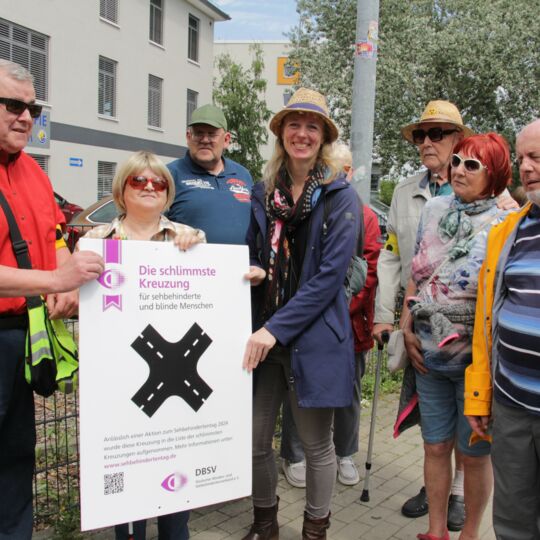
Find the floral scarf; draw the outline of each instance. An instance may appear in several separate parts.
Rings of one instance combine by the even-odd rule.
[[[493,197],[476,201],[469,203],[464,203],[456,196],[451,203],[447,211],[441,218],[438,225],[438,229],[439,237],[443,240],[455,239],[454,245],[449,249],[448,256],[449,260],[455,260],[460,257],[467,255],[470,251],[474,239],[472,222],[469,216],[483,213],[491,208],[497,203],[497,199]],[[490,222],[493,218],[494,217],[490,217]]]
[[[287,171],[284,166],[279,172],[274,191],[266,196],[266,211],[268,222],[266,253],[268,253],[268,264],[265,297],[265,318],[269,318],[274,312],[282,306],[283,298],[283,288],[288,278],[290,258],[291,254],[286,232],[294,231],[297,226],[311,214],[313,194],[324,181],[323,169],[317,166],[309,172],[302,193],[294,204],[291,187],[292,182]]]

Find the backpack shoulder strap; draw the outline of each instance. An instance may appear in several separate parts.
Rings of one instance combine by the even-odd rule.
[[[323,219],[323,235],[327,235],[327,224],[328,218],[333,208],[332,202],[328,199],[333,199],[333,196],[331,195],[325,190],[322,196],[324,197],[323,204],[324,204]],[[358,195],[355,190],[355,193],[358,199],[360,211],[360,215],[362,218],[359,229],[360,231],[357,240],[356,250],[355,255],[362,257],[363,255],[364,234],[363,233],[363,213],[360,199]]]
[[[19,268],[28,269],[32,268],[29,257],[27,242],[22,238],[21,233],[11,209],[2,191],[0,189],[0,205],[4,211],[9,228],[10,236],[17,263]]]

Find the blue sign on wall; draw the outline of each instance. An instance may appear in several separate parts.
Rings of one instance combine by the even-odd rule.
[[[48,149],[50,146],[50,112],[46,110],[43,110],[40,116],[34,119],[33,124],[32,131],[28,141],[28,147]]]
[[[69,166],[74,167],[83,167],[83,158],[71,157],[69,159]]]

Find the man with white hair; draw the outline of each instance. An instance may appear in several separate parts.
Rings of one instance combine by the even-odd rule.
[[[494,474],[493,525],[498,540],[540,540],[540,292],[540,118],[522,129],[517,138],[516,151],[521,180],[530,201],[520,212],[510,214],[505,221],[493,227],[489,234],[485,261],[480,271],[473,341],[473,362],[466,370],[464,411],[474,432],[481,438],[488,438],[489,420],[493,419],[491,454]]]
[[[32,537],[32,478],[34,467],[35,429],[33,395],[31,387],[26,383],[24,374],[25,346],[28,324],[26,296],[46,295],[46,302],[50,319],[73,315],[78,305],[77,288],[87,281],[97,278],[103,270],[103,259],[93,252],[80,252],[71,256],[63,239],[60,226],[64,219],[56,204],[49,180],[36,162],[23,151],[32,130],[33,122],[41,113],[41,106],[37,105],[32,75],[20,65],[0,59],[0,189],[14,216],[27,247],[32,269],[19,269],[10,236],[10,230],[5,213],[0,208],[0,494],[0,540],[26,540]]]

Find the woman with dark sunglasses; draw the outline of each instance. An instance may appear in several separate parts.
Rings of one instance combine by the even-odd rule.
[[[207,241],[203,231],[170,221],[162,214],[170,205],[174,199],[175,191],[173,178],[165,165],[155,154],[140,150],[122,164],[115,175],[112,186],[113,199],[121,214],[109,224],[99,226],[87,232],[85,238],[105,238],[125,240],[173,241],[180,249],[185,250],[198,243]],[[189,536],[188,525],[189,511],[158,516],[158,540],[187,540]],[[134,536],[130,538],[127,524],[117,525],[115,529],[116,540],[138,540],[146,538],[146,519],[132,523]]]
[[[465,368],[472,362],[472,336],[479,270],[484,258],[487,237],[490,227],[503,219],[507,212],[498,208],[496,197],[504,191],[511,179],[511,169],[508,144],[500,135],[490,133],[465,138],[454,147],[449,169],[449,179],[453,191],[452,195],[436,197],[427,202],[422,213],[402,318],[407,353],[415,370],[425,452],[425,483],[429,505],[429,531],[418,535],[419,540],[448,540],[447,515],[452,473],[451,458],[454,441],[461,452],[464,466],[465,519],[460,540],[477,539],[480,523],[492,489],[492,477],[489,454],[491,445],[485,441],[470,445],[471,428],[463,414]]]

